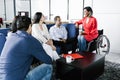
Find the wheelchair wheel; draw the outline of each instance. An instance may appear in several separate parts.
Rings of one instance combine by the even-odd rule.
[[[110,48],[110,44],[109,40],[106,35],[100,35],[97,40],[97,42],[96,47],[97,47],[96,51],[98,54],[102,54],[105,55],[109,53]]]

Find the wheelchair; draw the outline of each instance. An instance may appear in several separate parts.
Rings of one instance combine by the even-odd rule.
[[[105,55],[109,53],[110,49],[110,42],[106,35],[103,34],[103,28],[102,30],[98,30],[98,34],[99,34],[97,38],[89,42],[87,42],[87,52],[91,52],[96,51],[97,54],[101,54]]]

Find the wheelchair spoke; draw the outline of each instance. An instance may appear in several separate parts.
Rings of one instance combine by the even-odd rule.
[[[110,45],[110,43],[108,39],[105,35],[101,35],[97,40],[97,49],[96,50],[98,54],[105,54],[105,55],[109,53]]]

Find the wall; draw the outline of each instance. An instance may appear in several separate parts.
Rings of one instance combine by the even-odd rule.
[[[120,53],[120,44],[119,40],[120,36],[119,33],[120,35],[120,26],[119,28],[120,24],[119,20],[120,18],[120,8],[119,6],[120,0],[113,0],[115,1],[111,0],[94,0],[93,2],[93,6],[94,16],[97,18],[98,22],[98,28],[100,29],[104,29],[105,36],[106,35],[107,35],[110,41],[111,45],[110,51],[113,52]]]

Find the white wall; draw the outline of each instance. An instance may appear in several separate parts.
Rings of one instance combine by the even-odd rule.
[[[107,35],[108,39],[109,38],[111,44],[110,48],[111,46],[110,51],[113,52],[120,53],[120,44],[119,40],[120,36],[119,33],[120,35],[120,26],[119,28],[120,24],[119,20],[120,18],[120,5],[119,7],[120,0],[113,0],[115,1],[111,0],[94,0],[93,2],[93,6],[94,16],[97,18],[98,22],[98,28],[100,29],[104,29],[104,34]]]

